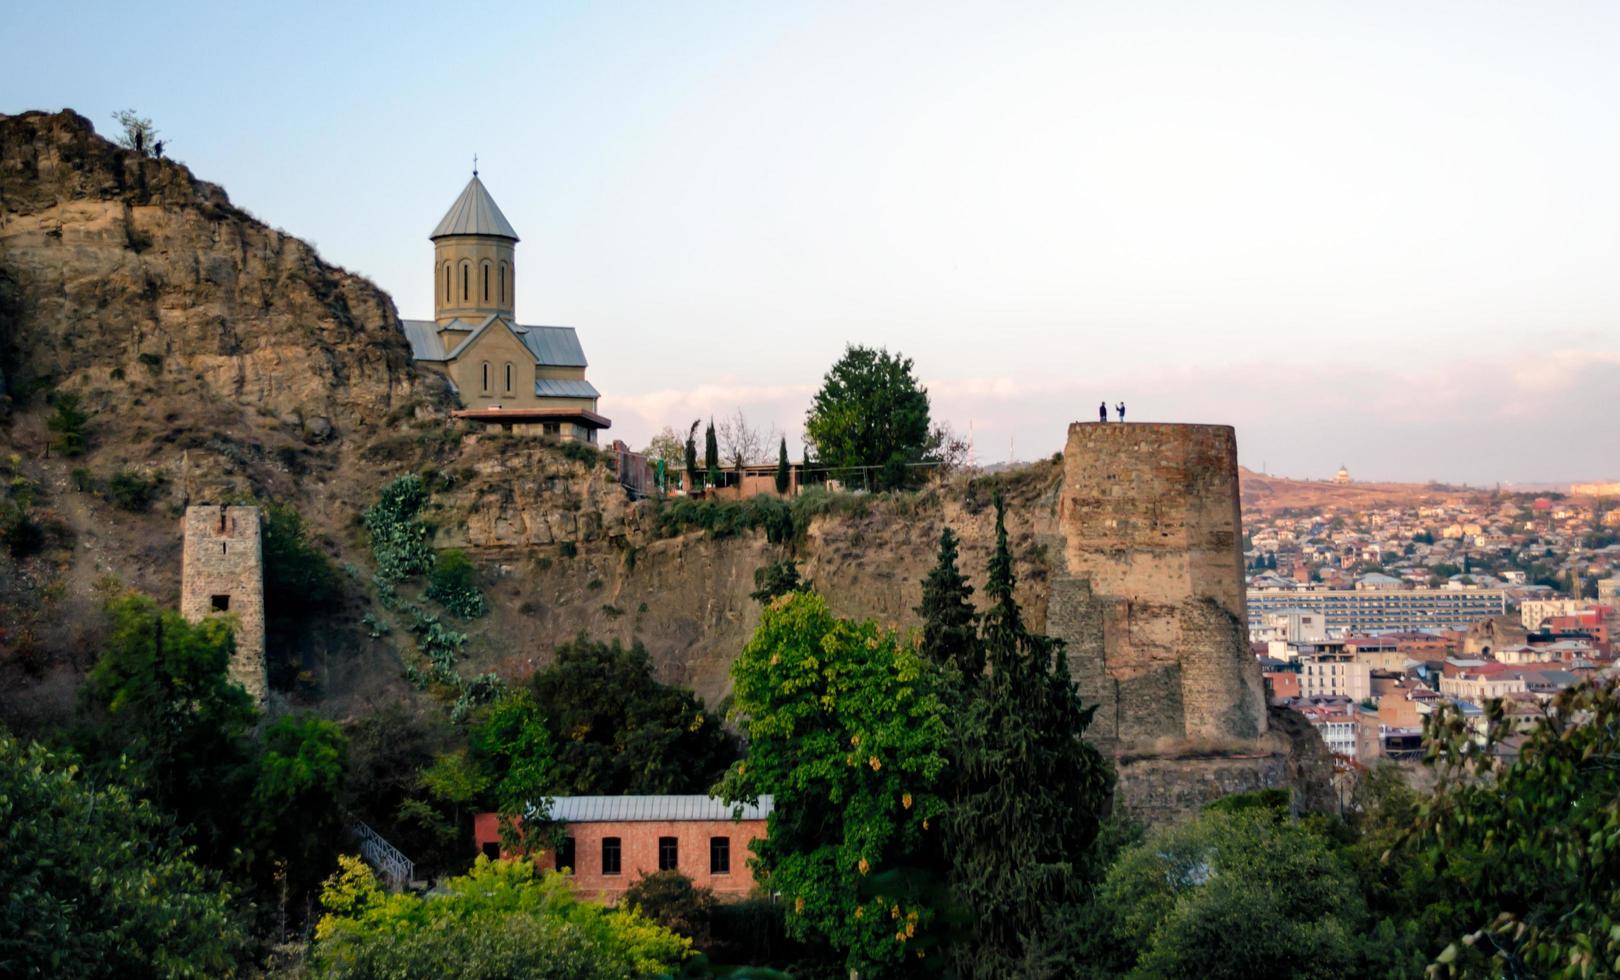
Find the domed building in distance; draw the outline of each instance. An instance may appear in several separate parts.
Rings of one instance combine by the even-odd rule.
[[[519,239],[474,170],[472,178],[428,238],[434,243],[435,319],[401,321],[416,363],[447,377],[462,407],[452,415],[518,432],[596,443],[597,433],[612,423],[596,412],[599,392],[586,378],[588,363],[573,327],[518,324],[515,317],[515,246]]]
[[[1340,485],[1347,485],[1352,482],[1350,474],[1347,468],[1341,465],[1334,477],[1333,482]]]

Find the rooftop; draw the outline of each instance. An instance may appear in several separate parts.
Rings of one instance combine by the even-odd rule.
[[[695,820],[711,821],[726,820],[764,820],[774,811],[773,796],[761,795],[756,804],[728,803],[718,797],[699,795],[627,795],[623,796],[587,796],[555,797],[550,799],[550,818],[557,821],[577,823],[585,822],[668,821]]]
[[[460,235],[500,237],[518,241],[518,235],[495,203],[475,172],[472,178],[430,235],[430,239]]]

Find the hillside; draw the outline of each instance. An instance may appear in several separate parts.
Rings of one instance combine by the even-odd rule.
[[[1347,484],[1337,484],[1330,481],[1305,481],[1265,475],[1240,467],[1240,504],[1246,513],[1274,514],[1284,510],[1323,511],[1331,510],[1352,511],[1382,508],[1410,508],[1484,496],[1488,492],[1476,488],[1458,487],[1435,483],[1421,484],[1354,482]]]
[[[769,545],[759,530],[723,537],[681,528],[659,529],[656,503],[630,504],[605,467],[536,441],[474,431],[449,418],[450,394],[435,377],[413,371],[393,301],[377,285],[325,262],[311,247],[233,206],[225,192],[175,162],[140,157],[97,136],[87,119],[64,112],[0,116],[0,449],[7,520],[24,517],[45,532],[39,549],[0,559],[0,720],[25,728],[71,710],[75,689],[102,640],[104,598],[130,587],[174,605],[180,576],[180,513],[188,503],[242,500],[293,507],[343,575],[343,600],[299,643],[269,650],[280,699],[340,718],[390,699],[423,699],[403,678],[420,657],[405,629],[374,638],[361,617],[386,616],[371,585],[371,557],[359,519],[385,482],[406,472],[423,474],[433,492],[429,513],[437,547],[462,547],[473,558],[492,609],[467,625],[466,669],[520,676],[546,661],[554,644],[577,633],[645,642],[663,679],[691,685],[714,705],[728,689],[727,669],[757,620],[753,570],[788,551],[840,612],[909,623],[940,527],[950,524],[964,537],[964,566],[979,580],[990,548],[989,480],[1008,488],[1016,512],[1011,522],[1034,622],[1041,623],[1048,537],[1053,533],[1058,470],[1050,464],[897,499],[850,498],[811,516],[792,545]],[[76,393],[91,414],[85,455],[65,460],[50,450],[51,398]]]

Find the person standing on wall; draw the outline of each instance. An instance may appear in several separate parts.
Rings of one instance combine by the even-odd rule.
[[[1125,404],[1122,400],[1116,406],[1119,422],[1123,423],[1125,419],[1126,408]]]
[[[1105,401],[1099,403],[1099,423],[1106,423],[1108,418],[1108,409]]]

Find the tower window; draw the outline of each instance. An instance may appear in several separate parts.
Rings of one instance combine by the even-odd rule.
[[[450,263],[446,262],[444,266],[444,282],[443,297],[444,301],[448,303],[452,297],[451,270]]]
[[[678,843],[676,837],[660,837],[658,842],[659,852],[659,870],[675,870],[678,866]]]
[[[469,278],[470,268],[465,264],[462,265],[462,300],[465,301],[469,299]]]
[[[489,266],[486,264],[482,266],[482,298],[486,303],[489,299]]]
[[[621,840],[617,837],[604,837],[602,841],[602,875],[617,875],[621,873]]]
[[[506,275],[507,267],[505,262],[501,262],[499,269],[499,290],[500,302],[507,302],[506,279]]]
[[[211,595],[210,600],[211,610],[215,612],[225,612],[229,610],[230,600],[229,595]]]

